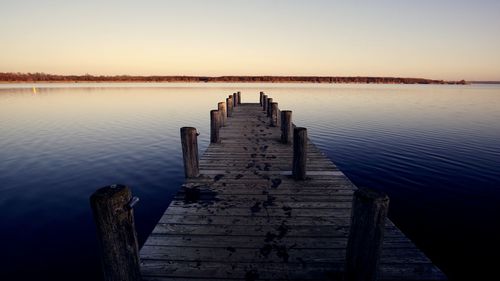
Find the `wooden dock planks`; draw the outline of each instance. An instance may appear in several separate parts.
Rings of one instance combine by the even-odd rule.
[[[200,200],[186,201],[182,188],[171,203],[140,251],[142,276],[146,280],[341,280],[350,221],[352,194],[356,188],[316,146],[309,141],[307,159],[307,181],[294,181],[290,175],[293,154],[292,146],[280,144],[280,129],[269,125],[270,121],[259,104],[247,103],[234,108],[233,116],[227,119],[227,125],[220,130],[221,143],[210,145],[200,159],[200,177],[186,180],[186,185],[200,189]],[[380,280],[446,280],[439,269],[402,234],[392,222],[387,221],[380,270]]]

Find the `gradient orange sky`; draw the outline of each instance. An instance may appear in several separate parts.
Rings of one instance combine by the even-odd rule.
[[[398,76],[458,80],[500,80],[500,1],[384,1],[272,1],[188,1],[1,1],[0,18],[0,72],[42,72],[58,74],[204,75],[304,75],[347,76]]]

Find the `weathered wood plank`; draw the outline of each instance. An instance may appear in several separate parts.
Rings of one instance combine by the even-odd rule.
[[[303,208],[299,211],[295,211],[292,209],[287,208],[277,209],[262,209],[255,211],[249,208],[230,208],[232,209],[211,207],[207,206],[202,208],[185,206],[184,207],[171,206],[165,211],[165,215],[174,214],[183,214],[190,213],[198,215],[220,215],[225,216],[229,215],[250,216],[265,216],[263,217],[271,216],[296,216],[300,217],[304,216],[308,217],[315,216],[321,217],[322,216],[330,216],[338,218],[350,218],[351,212],[350,208],[336,209],[327,209],[311,208],[309,209]]]
[[[199,235],[195,236],[175,235],[170,235],[166,237],[163,235],[153,234],[148,239],[145,244],[151,246],[169,246],[202,248],[213,247],[217,247],[224,248],[231,247],[256,249],[260,249],[266,240],[261,237],[249,236],[228,236],[220,239],[216,239],[212,236],[205,236]],[[294,249],[300,249],[304,248],[309,249],[345,249],[347,244],[347,238],[343,237],[331,238],[333,237],[317,237],[314,239],[306,239],[299,237],[283,237],[280,241],[285,244],[291,245],[295,245]],[[385,239],[383,249],[407,249],[405,248],[415,249],[415,245],[405,237],[393,237],[389,239]]]
[[[302,225],[291,226],[286,224],[276,225],[254,225],[250,226],[232,225],[228,224],[224,225],[207,225],[165,224],[159,223],[153,230],[153,234],[200,235],[211,235],[218,236],[222,235],[231,236],[256,236],[265,237],[268,235],[273,235],[279,237],[287,236],[288,237],[346,237],[349,232],[349,225],[314,225],[300,226]],[[386,237],[397,237],[401,235],[399,230],[391,227],[386,227]]]
[[[165,263],[164,261],[146,260],[141,263],[142,270],[144,276],[171,277],[212,278],[214,280],[222,280],[230,278],[241,280],[248,280],[250,276],[257,277],[264,280],[268,279],[275,280],[342,280],[342,264],[332,263],[320,263],[304,264],[300,262],[278,263],[241,263],[186,261],[176,261]],[[381,264],[381,280],[436,280],[436,278],[444,278],[441,272],[433,265],[429,263],[422,264]]]
[[[211,247],[203,248],[164,246],[153,246],[147,245],[143,246],[142,253],[143,259],[174,261],[191,261],[232,262],[259,263],[260,262],[288,262],[294,260],[301,260],[306,263],[342,263],[345,258],[346,253],[345,248],[327,249],[295,249],[296,244],[285,244],[280,241],[276,242],[271,242],[263,243],[262,248],[253,249],[233,247],[221,248]],[[429,261],[419,250],[406,248],[404,251],[386,251],[382,253],[381,259],[386,263],[428,263]]]
[[[282,195],[277,195],[273,196],[269,195],[249,195],[235,194],[231,195],[209,194],[201,194],[200,197],[199,202],[185,202],[182,204],[172,205],[172,206],[195,207],[204,207],[210,205],[214,207],[225,205],[229,207],[245,208],[253,206],[257,203],[259,203],[268,208],[276,208],[289,202],[301,204],[302,208],[308,208],[303,204],[310,203],[312,209],[317,208],[345,208],[350,209],[351,207],[352,196],[333,195]],[[180,195],[180,196],[173,198],[179,200],[184,200],[184,196]],[[311,203],[319,203],[315,206]]]

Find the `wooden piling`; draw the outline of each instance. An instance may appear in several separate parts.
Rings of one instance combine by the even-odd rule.
[[[233,93],[233,106],[236,107],[238,106],[238,98],[237,93]]]
[[[197,138],[198,134],[196,128],[190,127],[182,127],[180,130],[183,156],[184,168],[186,178],[193,178],[199,176],[199,164]]]
[[[267,95],[263,95],[263,101],[262,105],[263,111],[267,112]]]
[[[359,189],[354,192],[352,208],[351,224],[347,247],[346,258],[346,281],[373,281],[377,279],[379,260],[381,255],[385,224],[389,203],[389,198],[385,193],[368,189]]]
[[[271,113],[273,98],[268,98],[267,101],[267,116],[270,117],[271,117]]]
[[[123,185],[113,185],[100,188],[90,196],[90,202],[101,248],[101,258],[105,281],[115,281],[119,280],[128,281],[137,281],[141,280],[139,253],[138,243],[135,228],[133,211],[131,203],[132,198],[130,188]]]
[[[273,102],[272,104],[271,102],[271,115],[270,124],[272,127],[276,127],[278,123],[278,115],[279,109],[278,104],[277,102]]]
[[[220,125],[220,112],[217,110],[211,110],[210,113],[210,129],[211,127],[210,134],[210,142],[213,143],[220,143],[219,133]]]
[[[241,93],[239,90],[237,93],[237,100],[239,106],[241,103]]]
[[[220,125],[221,127],[226,126],[227,116],[226,107],[226,103],[224,102],[219,102],[218,105],[218,109],[220,113]]]
[[[295,180],[306,180],[306,169],[307,147],[307,129],[302,127],[294,127],[293,144],[293,166],[292,175]]]
[[[292,111],[288,110],[284,110],[282,111],[281,112],[281,141],[284,145],[285,144],[291,143],[292,127]]]
[[[227,117],[232,117],[233,111],[233,102],[231,94],[228,98],[226,98],[227,115]]]
[[[264,92],[261,91],[260,94],[260,104],[262,107],[263,103],[263,100]]]

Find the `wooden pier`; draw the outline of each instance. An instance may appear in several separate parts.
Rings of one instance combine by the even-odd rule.
[[[361,278],[349,278],[345,277],[346,259],[355,187],[343,173],[309,140],[306,145],[307,168],[305,180],[298,180],[292,176],[294,157],[293,144],[284,144],[278,120],[279,112],[271,112],[278,105],[270,104],[262,106],[258,103],[238,103],[240,96],[236,95],[226,101],[234,108],[226,107],[224,113],[228,118],[216,120],[216,115],[212,112],[212,130],[217,130],[217,136],[212,135],[212,142],[199,160],[199,167],[191,166],[192,170],[186,172],[186,182],[165,212],[140,251],[140,269],[143,280],[345,280],[368,280]],[[388,218],[382,227],[383,239],[378,268],[378,280],[447,280],[441,272]],[[290,119],[291,112],[285,111],[284,118]]]

